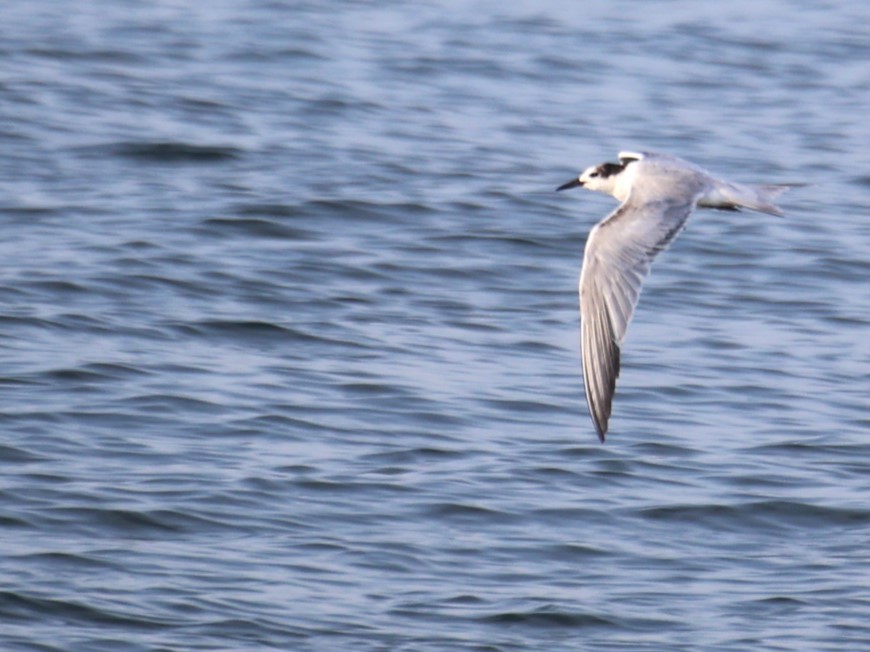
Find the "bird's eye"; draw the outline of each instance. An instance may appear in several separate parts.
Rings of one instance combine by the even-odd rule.
[[[597,172],[592,172],[590,175],[590,177],[594,178],[599,176],[599,173]]]

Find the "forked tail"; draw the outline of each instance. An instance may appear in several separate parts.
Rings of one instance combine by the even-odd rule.
[[[748,186],[740,184],[720,182],[714,190],[698,202],[698,206],[735,210],[743,208],[782,217],[783,213],[774,203],[777,197],[787,190],[808,185],[800,183],[769,185]]]

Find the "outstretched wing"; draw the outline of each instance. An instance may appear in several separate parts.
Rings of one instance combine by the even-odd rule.
[[[695,204],[695,197],[636,202],[630,198],[592,230],[587,240],[579,285],[581,321],[581,352],[586,399],[599,438],[603,443],[611,411],[611,405],[620,366],[620,347],[639,297],[643,281],[648,274],[653,260],[680,232]]]

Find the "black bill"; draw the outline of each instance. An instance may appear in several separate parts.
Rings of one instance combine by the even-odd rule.
[[[558,187],[555,191],[560,191],[582,186],[583,186],[583,182],[580,181],[579,178],[576,178]]]

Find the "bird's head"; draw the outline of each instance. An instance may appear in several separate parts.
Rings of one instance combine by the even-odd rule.
[[[625,153],[620,153],[620,163],[606,162],[587,168],[577,177],[557,188],[558,191],[578,187],[611,195],[623,201],[622,192],[626,187],[624,174],[629,165],[639,159],[640,155]]]

